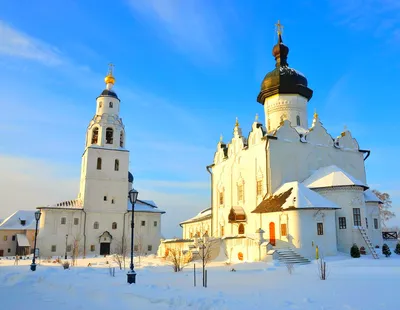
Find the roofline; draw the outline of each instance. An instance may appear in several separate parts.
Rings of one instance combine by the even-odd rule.
[[[202,221],[207,219],[211,219],[212,217],[211,213],[210,215],[207,215],[201,218],[199,218],[192,220],[191,219],[184,221],[180,223],[179,224],[181,228],[183,224],[193,223]]]
[[[285,209],[277,211],[267,212],[253,212],[253,211],[250,213],[259,214],[271,213],[284,212],[292,211],[305,210],[332,210],[343,209],[339,207],[311,207],[309,208],[297,208]]]
[[[35,208],[40,210],[43,209],[50,209],[65,210],[80,211],[84,211],[84,208],[74,208],[60,207],[44,206],[40,206],[40,207]]]
[[[318,189],[331,188],[336,188],[353,187],[359,187],[363,189],[364,191],[368,189],[369,189],[369,187],[365,185],[354,185],[356,184],[350,185],[342,185],[332,186],[316,187],[308,187],[307,185],[303,184],[303,185],[312,190]]]

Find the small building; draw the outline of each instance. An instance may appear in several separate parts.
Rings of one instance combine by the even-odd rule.
[[[25,255],[29,255],[33,251],[36,220],[34,215],[35,211],[25,210],[20,210],[15,212],[7,218],[2,221],[0,225],[0,257],[6,256]]]
[[[183,230],[183,239],[192,239],[196,237],[210,236],[211,224],[211,208],[201,210],[196,216],[185,221],[180,223]]]

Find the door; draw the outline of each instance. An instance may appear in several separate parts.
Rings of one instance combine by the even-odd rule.
[[[3,257],[4,255],[4,250],[0,250],[0,257]]]
[[[274,246],[276,245],[275,228],[275,224],[274,222],[270,222],[269,227],[270,244]]]
[[[100,255],[109,255],[110,253],[110,243],[101,243],[100,246]]]

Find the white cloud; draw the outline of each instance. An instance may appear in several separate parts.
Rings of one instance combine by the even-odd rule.
[[[223,41],[225,37],[221,20],[221,15],[216,12],[216,6],[214,1],[207,4],[203,1],[198,0],[186,1],[150,0],[128,0],[128,3],[135,13],[139,13],[149,18],[151,24],[158,23],[162,32],[164,37],[166,36],[179,48],[183,50],[189,50],[193,53],[201,53],[206,55],[211,58],[220,55],[223,48]]]
[[[63,63],[61,52],[57,48],[30,36],[20,31],[5,23],[4,21],[0,20],[0,54],[8,56],[33,60],[48,65],[59,65]]]

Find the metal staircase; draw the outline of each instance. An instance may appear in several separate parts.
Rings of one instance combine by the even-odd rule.
[[[374,248],[367,234],[367,232],[364,227],[360,226],[358,226],[358,228],[362,236],[374,259],[379,259],[379,257]]]
[[[275,249],[275,251],[278,255],[278,261],[285,264],[306,264],[310,263],[310,260],[300,255],[290,248],[285,249],[279,248],[281,249]]]

